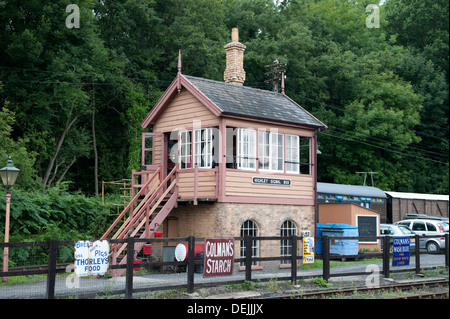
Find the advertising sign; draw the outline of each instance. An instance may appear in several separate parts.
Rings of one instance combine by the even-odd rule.
[[[393,253],[392,266],[405,266],[409,265],[410,257],[410,237],[394,237],[393,240]]]
[[[75,247],[75,274],[78,276],[103,275],[105,274],[108,268],[108,264],[109,244],[106,240],[102,241],[97,241],[93,242],[87,241],[80,241],[76,242]]]
[[[233,271],[234,261],[234,238],[205,238],[204,265],[203,277],[221,276],[232,275]]]
[[[314,237],[304,237],[303,240],[303,262],[304,264],[309,263],[314,263]]]

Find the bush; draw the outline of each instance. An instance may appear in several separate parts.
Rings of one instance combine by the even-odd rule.
[[[70,240],[93,239],[100,237],[109,225],[110,220],[107,208],[102,206],[101,201],[95,198],[89,198],[80,194],[70,194],[66,191],[67,185],[61,184],[56,187],[51,188],[44,192],[39,191],[35,192],[31,192],[20,190],[11,190],[10,240],[11,241],[43,241],[51,239],[64,240]],[[5,195],[4,191],[0,193],[0,229],[4,229],[5,221],[5,208],[6,206]]]

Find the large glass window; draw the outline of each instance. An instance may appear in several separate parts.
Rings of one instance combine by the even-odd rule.
[[[183,131],[181,132],[180,133],[180,168],[182,169],[191,168],[192,166],[192,158],[191,137],[191,131]]]
[[[235,136],[231,130],[227,136],[226,155],[228,168],[236,168],[246,170],[256,170],[256,164],[261,171],[276,172],[291,174],[311,174],[311,138],[309,137],[265,131],[264,129],[258,131],[256,136],[256,130],[251,129],[237,128]],[[255,162],[258,158],[258,164]]]
[[[311,138],[309,137],[301,137],[300,140],[300,174],[307,174],[307,175],[311,174]]]
[[[256,170],[256,131],[252,129],[241,129],[243,128],[237,130],[237,139],[238,143],[237,152],[237,168],[245,170]]]
[[[194,146],[195,162],[199,168],[212,168],[212,153],[213,147],[212,138],[213,140],[212,133],[212,128],[207,128],[203,129],[198,129],[194,131]]]
[[[194,167],[194,164],[197,164],[199,168],[212,168],[213,160],[213,128],[206,128],[204,129],[197,129],[193,131],[194,133],[192,137],[192,131],[180,131],[180,138],[179,149],[180,153],[180,168],[185,169]]]
[[[270,134],[269,132],[261,131],[259,131],[258,136],[258,147],[259,169],[265,170],[269,170],[269,160],[270,148],[270,144],[269,140]]]
[[[262,131],[259,131],[258,139],[259,153],[258,155],[259,159],[259,169],[264,170],[277,171],[284,172],[284,135],[279,133],[274,133]]]
[[[286,172],[289,173],[299,174],[300,172],[300,145],[299,140],[300,140],[299,136],[293,135],[288,135],[287,133],[286,138]]]

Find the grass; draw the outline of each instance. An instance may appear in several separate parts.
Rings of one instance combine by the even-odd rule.
[[[365,259],[361,261],[344,261],[346,262],[340,261],[330,261],[330,268],[345,265],[359,264],[372,263],[382,262],[382,258],[372,258],[370,259]],[[314,263],[308,264],[303,264],[298,267],[298,269],[302,270],[306,270],[319,268],[323,268],[323,260],[317,259],[315,259]]]

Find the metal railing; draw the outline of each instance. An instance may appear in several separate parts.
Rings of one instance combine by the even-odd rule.
[[[291,267],[290,276],[276,278],[280,281],[290,281],[295,284],[299,279],[318,277],[328,280],[333,277],[368,275],[368,272],[347,272],[331,273],[330,261],[343,256],[330,255],[330,240],[354,240],[383,239],[383,251],[379,253],[360,253],[356,255],[346,255],[345,258],[365,258],[382,257],[382,275],[387,279],[391,273],[400,272],[414,272],[418,273],[422,270],[430,268],[420,266],[420,254],[429,254],[429,252],[420,251],[419,240],[424,237],[416,235],[415,262],[414,268],[405,268],[393,270],[390,266],[390,258],[392,254],[389,249],[390,241],[390,236],[366,237],[331,237],[325,236],[315,238],[323,241],[323,251],[321,255],[315,255],[315,259],[323,259],[322,273],[306,276],[299,273],[297,266],[302,257],[299,241],[303,241],[303,237],[294,236],[284,237],[255,237],[251,236],[239,237],[234,237],[234,241],[242,241],[246,247],[251,247],[252,240],[265,241],[275,241],[290,240],[292,244],[291,256],[274,256],[258,257],[252,256],[252,249],[245,249],[245,256],[233,258],[236,266],[243,261],[245,268],[244,279],[236,280],[211,282],[207,284],[201,283],[194,284],[194,266],[203,264],[203,260],[196,259],[195,252],[195,242],[204,242],[204,238],[196,238],[192,236],[180,238],[139,238],[115,239],[109,240],[109,244],[126,244],[126,263],[119,265],[111,265],[109,269],[126,269],[125,282],[125,288],[109,292],[113,294],[124,294],[124,298],[132,298],[134,293],[153,290],[164,290],[168,287],[138,288],[133,287],[134,268],[139,267],[147,268],[151,267],[176,266],[186,266],[187,278],[185,284],[170,286],[170,289],[179,288],[186,288],[188,293],[192,293],[195,287],[241,283],[253,280],[252,262],[277,261],[287,260],[297,267]],[[52,299],[56,297],[55,292],[55,283],[57,275],[67,271],[66,264],[57,264],[58,247],[68,245],[73,247],[76,241],[61,241],[51,240],[40,242],[20,242],[0,243],[0,249],[7,247],[40,247],[48,251],[48,266],[11,268],[9,272],[0,272],[0,277],[7,277],[46,274],[46,281],[44,298]],[[183,261],[142,261],[137,263],[135,259],[135,245],[145,243],[152,243],[187,242],[188,246],[187,258]],[[449,235],[445,234],[445,250],[436,253],[445,254],[445,266],[449,268]],[[429,238],[443,236],[425,236]],[[257,279],[261,282],[266,279]]]

